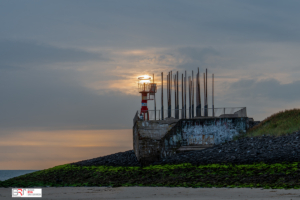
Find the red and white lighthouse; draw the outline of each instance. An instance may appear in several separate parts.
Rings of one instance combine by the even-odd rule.
[[[141,109],[140,114],[144,121],[145,120],[149,120],[149,113],[147,105],[147,101],[149,100],[153,100],[157,89],[156,84],[153,79],[153,83],[151,83],[151,77],[149,76],[140,76],[142,77],[138,77],[138,90],[140,94],[141,92]]]

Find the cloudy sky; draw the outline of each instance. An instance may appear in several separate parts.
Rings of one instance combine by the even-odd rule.
[[[215,107],[247,107],[247,114],[257,120],[261,120],[278,111],[299,107],[300,67],[300,24],[299,1],[293,0],[282,1],[276,0],[226,0],[207,1],[189,0],[160,0],[142,1],[134,0],[118,1],[114,0],[58,1],[0,1],[0,90],[1,94],[0,103],[0,169],[41,169],[64,163],[95,157],[132,149],[132,137],[131,132],[133,115],[140,107],[140,96],[137,92],[137,76],[154,73],[160,85],[160,73],[172,70],[181,73],[186,69],[189,75],[199,67],[201,74],[207,67],[210,74],[215,73]],[[160,107],[160,95],[158,95],[157,107]],[[209,92],[209,105],[211,100]],[[150,109],[154,106],[150,103]]]

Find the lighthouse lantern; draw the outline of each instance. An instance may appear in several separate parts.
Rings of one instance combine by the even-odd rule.
[[[147,105],[147,101],[149,100],[153,100],[153,96],[154,96],[157,90],[157,88],[156,83],[151,83],[151,77],[149,76],[140,76],[142,77],[138,77],[138,90],[140,94],[141,92],[141,110],[140,115],[141,115],[143,120],[149,120],[149,113]]]

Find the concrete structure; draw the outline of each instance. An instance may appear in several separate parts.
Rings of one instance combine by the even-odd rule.
[[[140,121],[137,117],[134,123],[133,132],[133,141],[134,151],[138,159],[143,165],[147,165],[159,159],[176,154],[177,151],[183,148],[193,150],[195,146],[205,148],[231,140],[240,133],[244,133],[248,127],[248,117],[226,117],[222,118],[214,117],[201,117],[203,118],[185,119],[171,119],[155,121]]]
[[[254,125],[254,121],[247,118],[246,107],[218,108],[214,108],[214,74],[212,74],[212,108],[208,107],[208,85],[207,69],[203,76],[203,86],[204,96],[203,108],[201,108],[200,74],[199,69],[195,81],[193,70],[191,76],[187,76],[187,73],[181,75],[181,98],[179,97],[179,75],[178,71],[173,76],[171,70],[167,76],[167,100],[168,104],[167,108],[164,112],[163,89],[161,89],[161,115],[156,110],[156,102],[154,105],[154,111],[148,110],[147,105],[148,96],[156,93],[156,83],[150,83],[148,76],[139,77],[139,81],[138,85],[139,91],[142,95],[142,106],[140,114],[137,112],[133,120],[133,143],[134,151],[138,160],[144,165],[149,164],[159,159],[175,154],[179,151],[196,150],[205,148],[231,140],[241,132],[246,132],[246,129]],[[161,73],[161,88],[163,87],[163,73]],[[172,97],[174,93],[174,108],[172,111]],[[188,87],[188,93],[189,97],[187,102],[187,85]],[[181,100],[181,110],[179,107],[179,100]],[[196,107],[193,103],[196,98]],[[164,113],[167,113],[165,118]],[[162,119],[158,121],[155,119]]]

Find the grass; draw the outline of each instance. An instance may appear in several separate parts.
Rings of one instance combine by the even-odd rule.
[[[157,165],[145,167],[118,167],[96,166],[83,167],[68,164],[27,174],[4,181],[0,182],[0,187],[32,187],[36,186],[40,187],[51,186],[57,187],[66,186],[111,186],[115,187],[122,186],[157,186],[180,187],[246,187],[281,188],[300,188],[300,163],[296,162],[293,163],[266,164],[262,163],[247,165],[215,164],[196,166],[190,164],[168,165]]]
[[[259,124],[248,130],[246,136],[251,137],[261,136],[265,135],[276,136],[280,136],[292,133],[300,130],[300,109],[291,109],[293,110],[288,110],[282,111],[272,115],[264,120]]]

